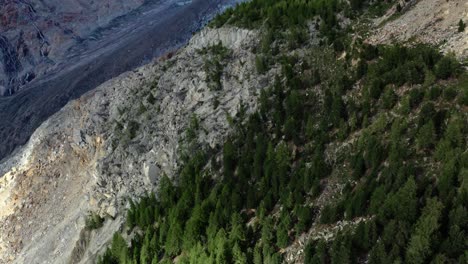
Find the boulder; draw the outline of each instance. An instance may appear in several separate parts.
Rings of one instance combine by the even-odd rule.
[[[150,162],[145,162],[143,165],[143,173],[145,178],[145,182],[148,184],[155,184],[157,181],[158,176],[159,172],[159,169],[154,163]]]

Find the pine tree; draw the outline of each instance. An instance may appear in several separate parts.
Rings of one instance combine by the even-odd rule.
[[[235,243],[235,244],[232,251],[233,256],[233,260],[234,264],[247,264],[247,258],[245,254],[240,247],[238,243]]]
[[[351,7],[354,10],[358,10],[362,8],[364,1],[362,0],[352,0],[350,1]]]
[[[369,262],[371,264],[391,264],[389,263],[388,263],[388,259],[385,250],[385,248],[382,242],[380,240],[372,249],[370,253]]]
[[[174,188],[171,181],[170,180],[165,174],[161,179],[159,187],[159,197],[161,204],[164,208],[169,208],[173,205],[175,198],[174,196],[175,194]]]
[[[150,243],[150,250],[154,256],[157,256],[160,252],[160,250],[158,242],[158,236],[156,231],[152,236]]]
[[[387,88],[384,93],[383,96],[382,100],[383,102],[383,107],[386,109],[392,109],[396,102],[398,98],[393,89],[389,88]]]
[[[458,62],[454,57],[450,56],[444,56],[435,66],[435,74],[437,78],[442,79],[447,79],[452,76],[456,75],[457,72],[459,67],[459,63]]]
[[[236,212],[234,212],[231,217],[231,229],[229,233],[229,240],[234,243],[235,242],[240,242],[245,241],[246,237],[245,228],[242,218],[240,214]]]
[[[308,140],[312,140],[314,135],[315,128],[314,127],[315,123],[313,118],[312,115],[308,115],[310,116],[307,119],[307,121],[305,131],[306,139]]]
[[[177,220],[171,222],[168,233],[167,238],[165,245],[165,249],[166,253],[170,256],[174,256],[178,254],[180,252],[182,244],[183,232],[181,225],[181,223]]]
[[[152,260],[151,258],[149,246],[149,239],[148,239],[150,232],[148,231],[144,232],[146,233],[145,238],[141,247],[140,258],[140,263],[143,264],[149,264],[149,261]]]
[[[135,214],[136,208],[135,204],[131,198],[129,201],[130,205],[130,209],[127,212],[127,225],[129,228],[133,228],[136,224],[136,216]]]
[[[433,123],[431,119],[427,124],[423,125],[418,132],[417,138],[416,139],[417,145],[421,148],[429,148],[433,146],[435,142],[436,138],[434,123]]]
[[[194,246],[199,239],[202,233],[202,226],[203,224],[201,220],[201,214],[202,214],[200,205],[197,205],[194,209],[192,214],[190,218],[186,223],[185,227],[184,238],[183,244],[185,249],[189,249]]]
[[[227,140],[224,146],[223,155],[223,164],[224,176],[228,178],[232,178],[234,174],[235,166],[235,152],[233,143],[229,140]]]
[[[431,237],[435,231],[439,228],[439,219],[441,216],[443,205],[441,202],[434,198],[428,200],[425,207],[423,208],[421,216],[416,224],[416,228],[411,237],[408,248],[406,254],[406,258],[407,262],[411,264],[415,264],[424,263],[426,259],[431,253]]]
[[[296,232],[301,233],[307,230],[309,227],[313,218],[312,210],[313,209],[306,206],[298,206],[296,210],[296,214],[298,218],[298,221],[296,225]]]
[[[277,186],[273,186],[273,190],[275,190],[274,196],[277,197],[279,194],[279,189],[283,187],[285,185],[286,179],[288,175],[290,164],[290,159],[291,159],[288,147],[286,143],[285,142],[281,142],[278,146],[275,155],[276,168],[273,174]]]
[[[442,171],[442,175],[439,177],[439,181],[437,185],[437,188],[439,192],[439,196],[442,201],[449,201],[453,196],[455,192],[455,186],[457,170],[457,163],[455,160],[451,159],[443,165]]]
[[[304,249],[304,264],[311,264],[313,263],[313,259],[315,255],[315,244],[311,239],[306,245]]]
[[[128,251],[127,244],[125,240],[119,233],[115,233],[112,240],[111,249],[111,255],[121,263],[125,263],[128,257]]]
[[[216,249],[215,253],[216,259],[216,263],[229,263],[230,261],[230,253],[229,251],[227,238],[224,229],[220,229],[217,234],[215,239],[216,241]]]
[[[327,246],[325,241],[324,240],[320,240],[317,245],[316,249],[316,253],[314,257],[313,263],[319,263],[323,264],[327,263],[328,256],[327,251]]]
[[[198,243],[190,249],[189,254],[188,263],[193,264],[201,264],[210,263],[209,260],[208,256],[205,251],[203,247],[200,243]]]
[[[404,186],[399,189],[396,194],[390,196],[385,202],[379,214],[380,216],[384,216],[388,218],[394,217],[399,220],[408,222],[413,223],[417,214],[417,188],[415,180],[411,176],[407,181]]]
[[[216,247],[216,242],[215,238],[220,225],[219,224],[218,219],[213,211],[212,213],[211,211],[210,215],[207,230],[206,228],[207,244],[208,252],[214,252],[214,251]]]
[[[263,259],[261,247],[259,243],[258,242],[255,246],[254,250],[254,254],[253,263],[256,264],[263,264]]]
[[[458,25],[458,32],[464,32],[466,26],[462,19],[460,19]]]
[[[276,230],[277,244],[278,247],[282,248],[286,247],[289,243],[289,241],[288,228],[282,223],[281,222]]]
[[[267,193],[269,188],[270,188],[273,175],[274,172],[276,168],[275,163],[275,153],[273,145],[270,141],[267,148],[266,156],[263,167],[264,175],[260,184],[260,192],[265,193],[263,194]]]

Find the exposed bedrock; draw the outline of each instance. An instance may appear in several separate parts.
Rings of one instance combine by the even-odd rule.
[[[254,48],[258,42],[258,32],[234,28],[206,29],[195,35],[188,45],[172,55],[170,59],[161,59],[107,81],[94,90],[69,103],[46,121],[35,131],[29,142],[0,164],[0,263],[92,263],[102,253],[113,234],[123,226],[129,198],[136,198],[154,189],[163,174],[174,178],[181,163],[180,153],[184,150],[185,134],[194,115],[199,119],[199,134],[195,140],[205,148],[219,148],[232,127],[228,121],[227,115],[234,117],[243,109],[249,114],[256,109],[257,97],[279,71],[276,67],[261,76],[256,73]],[[199,50],[220,42],[229,50],[229,56],[224,59],[220,89],[211,89],[204,66],[208,55],[202,55]],[[85,229],[85,218],[90,210],[106,218],[103,228],[90,232]]]
[[[30,1],[37,13],[49,10],[60,13],[65,22],[56,23],[52,21],[50,26],[56,30],[63,28],[69,29],[65,37],[53,34],[43,28],[39,22],[31,23],[8,18],[8,22],[1,26],[10,29],[12,24],[32,27],[33,35],[24,32],[22,51],[26,46],[26,56],[19,58],[24,68],[15,81],[26,84],[12,96],[0,97],[0,153],[0,160],[13,151],[16,146],[26,143],[33,131],[46,119],[61,108],[70,100],[79,96],[109,79],[145,63],[155,57],[176,49],[186,42],[197,29],[205,23],[207,18],[220,10],[225,5],[232,4],[238,0],[209,1],[197,0],[181,5],[176,5],[177,1],[170,0],[160,1],[147,1],[137,9],[132,8],[142,1],[135,0],[131,6],[125,5],[123,1],[117,1],[123,6],[118,10],[127,10],[126,15],[110,21],[104,21],[88,14],[86,18],[64,13],[73,10],[81,12],[87,8],[94,10],[92,6],[83,6],[88,2],[93,3],[97,1],[80,1],[79,5],[66,11],[61,4],[40,5]],[[66,20],[72,25],[82,19],[94,19],[99,27],[88,34],[89,38],[78,40],[76,36],[85,37],[86,26],[66,27]],[[77,41],[83,44],[73,51],[63,51],[65,61],[59,62],[60,53],[54,45],[58,42]],[[45,34],[45,40],[33,30],[35,25]],[[45,76],[40,70],[41,66],[30,65],[50,65]],[[8,87],[0,82],[0,90],[8,91]],[[54,1],[48,0],[40,3],[51,3]],[[41,53],[48,57],[36,56]],[[99,36],[95,41],[91,36]],[[7,1],[6,7],[13,2]],[[94,12],[105,12],[100,9]],[[32,57],[27,54],[37,54]]]

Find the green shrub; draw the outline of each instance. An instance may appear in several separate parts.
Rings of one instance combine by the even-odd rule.
[[[452,101],[457,95],[457,89],[456,91],[455,87],[448,87],[443,90],[443,95],[444,99],[448,101]]]
[[[206,78],[205,80],[207,83],[209,88],[213,91],[222,90],[222,84],[221,80],[223,73],[224,68],[226,65],[226,60],[230,55],[230,50],[224,46],[220,41],[218,44],[212,45],[208,47],[204,47],[204,48],[198,51],[198,53],[205,56],[204,61],[204,70],[206,74]]]
[[[395,104],[397,101],[398,97],[393,90],[393,88],[392,87],[388,87],[385,91],[382,100],[384,109],[392,109]]]
[[[430,88],[426,91],[427,95],[427,98],[430,100],[436,100],[442,94],[442,90],[441,88],[437,86],[434,86]]]
[[[154,105],[154,104],[156,101],[156,99],[152,93],[150,92],[147,98],[147,102],[150,104]]]
[[[409,95],[409,99],[410,107],[413,108],[417,106],[421,103],[424,96],[424,92],[420,89],[415,88],[415,89],[410,90]]]
[[[268,70],[267,65],[267,63],[265,57],[262,55],[257,55],[255,59],[255,63],[256,69],[259,74],[263,74],[264,73]]]
[[[90,212],[86,218],[85,221],[85,228],[89,230],[93,230],[98,229],[102,227],[105,219],[101,217],[100,216],[100,215],[94,212]]]
[[[458,62],[454,57],[450,56],[445,56],[436,64],[435,69],[435,73],[437,78],[442,79],[448,79],[448,78],[456,75],[460,69],[460,66]]]
[[[134,139],[137,135],[137,133],[140,127],[140,124],[137,122],[132,120],[128,122],[126,132],[129,139]]]

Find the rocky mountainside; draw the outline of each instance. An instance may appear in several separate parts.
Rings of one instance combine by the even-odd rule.
[[[428,0],[420,1],[412,0],[410,1],[399,1],[402,11],[409,10],[400,14],[396,7],[389,10],[386,14],[375,21],[379,26],[369,40],[372,43],[409,42],[417,43],[422,42],[440,46],[441,50],[445,52],[453,52],[460,58],[468,58],[468,39],[466,31],[462,32],[458,32],[457,28],[460,20],[468,19],[468,2],[461,0],[446,1],[442,0]]]
[[[200,130],[206,131],[199,136],[199,143],[216,148],[228,131],[227,115],[236,116],[241,106],[253,110],[259,91],[268,83],[269,75],[260,77],[254,74],[254,57],[252,50],[256,41],[256,32],[225,27],[218,30],[205,30],[199,33],[191,40],[189,45],[175,54],[111,80],[77,100],[70,103],[37,129],[29,143],[2,164],[1,206],[2,210],[1,244],[3,263],[62,263],[67,261],[88,263],[122,225],[124,218],[121,214],[129,197],[138,197],[151,190],[157,183],[161,174],[173,176],[179,162],[180,143],[192,119],[196,117],[199,121]],[[205,61],[210,54],[202,55],[200,49],[213,46],[219,41],[229,49],[229,55],[224,60],[220,90],[210,89],[204,69]],[[95,212],[103,216],[110,215],[114,220],[108,221],[99,233],[95,233],[83,244],[79,243],[87,234],[85,230],[85,218],[88,212]]]
[[[466,32],[458,32],[452,23],[460,18],[447,17],[447,21],[436,25],[420,18],[397,41],[388,31],[396,35],[413,16],[430,17],[444,8],[464,18],[467,12],[458,10],[461,4],[444,4],[439,1],[349,1],[298,1],[288,5],[288,0],[255,0],[227,11],[191,38],[187,45],[152,62],[108,81],[67,104],[38,127],[27,144],[17,149],[0,164],[0,263],[381,263],[387,261],[415,263],[464,262],[463,247],[468,225],[466,221],[467,182],[468,78],[466,71],[454,57],[442,55],[435,47],[419,43],[442,44],[441,52],[452,46],[460,59],[467,53],[457,45],[466,41]],[[380,11],[377,19],[367,14],[376,9]]]
[[[174,50],[185,44],[196,31],[213,15],[240,0],[207,1],[203,0],[184,1],[172,0],[148,0],[141,5],[128,1],[110,1],[106,2],[98,1],[74,1],[64,2],[54,9],[55,2],[51,1],[50,8],[43,7],[48,1],[31,2],[36,15],[31,18],[24,16],[18,17],[27,20],[22,24],[13,24],[0,31],[1,38],[0,45],[6,47],[4,52],[0,50],[0,64],[6,72],[0,71],[0,84],[8,94],[15,90],[13,95],[0,98],[0,137],[4,141],[0,145],[0,160],[12,152],[17,146],[25,144],[36,128],[49,117],[59,110],[70,100],[75,99],[109,79],[149,62],[154,58]],[[81,12],[74,17],[80,21],[72,20],[68,24],[60,21],[69,3],[76,11],[90,8],[88,12]],[[67,25],[80,33],[79,38],[63,33],[57,23],[63,26]],[[28,12],[23,1],[8,1],[8,5],[1,5],[2,9],[8,6],[18,7],[23,12]],[[48,44],[42,44],[35,36],[37,29],[41,31]],[[43,58],[39,49],[43,46],[48,48],[48,57]],[[23,45],[29,55],[24,59],[21,54]],[[29,79],[36,76],[31,82],[21,85],[23,78]],[[20,39],[21,31],[30,33],[23,33],[25,42]],[[127,10],[130,3],[134,3],[135,8]],[[28,58],[32,58],[34,63],[30,66]],[[114,5],[118,12],[110,8]],[[44,20],[51,23],[38,23]],[[63,39],[56,35],[64,34]],[[122,11],[126,14],[118,16]],[[10,65],[7,70],[4,65]]]
[[[146,1],[142,0],[121,1],[82,1],[68,0],[64,1],[50,0],[43,1],[31,0],[1,0],[0,5],[0,51],[2,55],[2,63],[0,63],[0,95],[10,95],[26,84],[50,71],[61,66],[64,61],[72,56],[72,47],[87,39],[90,35],[101,27],[107,27],[110,21],[140,7]]]

